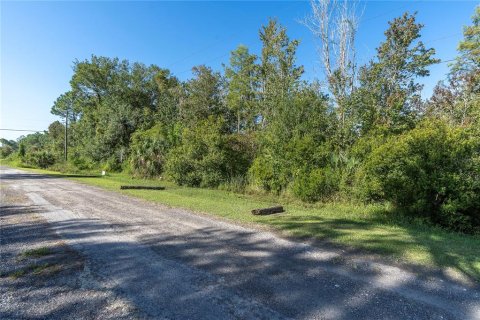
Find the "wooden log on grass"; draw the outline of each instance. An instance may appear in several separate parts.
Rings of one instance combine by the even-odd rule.
[[[124,190],[127,189],[144,190],[165,190],[165,187],[161,186],[129,186],[123,185],[119,188]]]
[[[275,207],[263,208],[259,209],[255,209],[251,211],[253,215],[267,215],[272,214],[285,212],[282,206],[273,206]]]

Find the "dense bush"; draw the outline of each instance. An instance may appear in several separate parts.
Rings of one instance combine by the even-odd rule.
[[[359,162],[347,153],[336,150],[335,146],[330,143],[317,139],[314,135],[307,134],[300,136],[295,135],[285,142],[275,138],[266,141],[266,147],[262,148],[249,171],[249,176],[253,185],[261,189],[279,194],[285,190],[292,191],[294,195],[304,201],[312,202],[322,200],[327,200],[346,190],[351,188],[352,181]]]
[[[26,155],[26,150],[25,143],[20,143],[19,147],[18,154],[20,158],[24,158]]]
[[[17,142],[13,140],[9,140],[1,138],[0,139],[0,158],[3,159],[8,157],[14,153],[18,148],[18,146]]]
[[[167,154],[169,150],[175,142],[176,138],[176,132],[175,128],[166,128],[159,125],[157,125],[145,131],[138,131],[133,134],[131,139],[130,168],[134,175],[142,177],[154,177],[163,174]]]
[[[108,172],[121,172],[123,168],[122,166],[122,162],[120,161],[120,157],[115,154],[114,152],[114,154],[105,160],[103,161],[102,170],[104,170]]]
[[[95,168],[96,167],[94,162],[90,159],[84,156],[82,153],[75,149],[74,149],[70,151],[69,161],[73,166],[79,170],[91,170]]]
[[[169,153],[166,165],[166,173],[177,183],[181,185],[208,187],[216,187],[234,177],[240,175],[245,174],[250,163],[248,153],[243,149],[248,148],[248,144],[240,138],[233,136],[229,136],[222,134],[224,126],[223,120],[216,120],[212,117],[191,128],[185,128],[182,134],[182,144],[174,149]]]
[[[262,146],[249,171],[249,177],[252,183],[257,187],[266,191],[270,191],[278,194],[289,187],[293,181],[296,173],[301,170],[311,171],[316,168],[324,166],[326,162],[326,150],[310,135],[292,137],[288,140],[273,132],[267,132],[262,139]]]
[[[38,152],[34,152],[27,154],[26,159],[26,163],[40,168],[47,168],[55,163],[55,159],[56,160],[54,155],[46,151],[36,151]]]
[[[310,171],[305,169],[300,171],[295,178],[293,185],[293,193],[299,198],[304,201],[313,202],[320,200],[326,200],[338,191],[341,175],[333,169],[329,167],[319,168]]]
[[[225,142],[224,149],[227,162],[226,164],[227,174],[230,180],[235,180],[239,184],[239,180],[246,181],[246,175],[249,168],[252,164],[255,154],[257,148],[254,134],[236,134],[225,135]]]
[[[249,177],[253,184],[266,191],[271,191],[278,194],[290,183],[289,168],[282,159],[274,155],[265,152],[256,158],[255,159],[249,171]]]
[[[364,181],[363,188],[363,194],[370,199],[385,199],[390,201],[399,208],[412,214],[425,217],[435,223],[460,231],[473,231],[480,226],[480,140],[462,128],[453,128],[440,121],[426,122],[414,129],[399,136],[393,137],[376,149],[372,153],[365,163],[359,177]]]
[[[12,154],[15,150],[9,145],[2,145],[2,147],[0,147],[0,157],[1,159],[6,158]]]

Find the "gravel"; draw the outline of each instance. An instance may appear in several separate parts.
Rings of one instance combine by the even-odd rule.
[[[338,250],[324,249],[305,243],[283,239],[269,232],[243,227],[214,218],[156,204],[63,179],[2,167],[0,171],[2,183],[1,282],[0,318],[62,318],[73,316],[77,319],[132,318],[183,319],[480,319],[480,289],[477,283],[459,282],[440,275],[416,273],[370,259],[350,258]],[[50,247],[52,254],[41,257],[25,257],[25,249]],[[25,270],[22,276],[14,277],[17,270]],[[49,266],[35,272],[33,266]]]

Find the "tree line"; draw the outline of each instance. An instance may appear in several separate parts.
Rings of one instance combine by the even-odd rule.
[[[297,64],[296,51],[300,42],[289,38],[287,30],[274,18],[258,30],[262,48],[258,56],[242,45],[233,51],[222,73],[203,65],[192,67],[193,78],[182,82],[168,70],[157,66],[98,56],[82,61],[75,61],[69,91],[58,97],[50,111],[63,119],[68,118],[68,161],[64,162],[64,125],[59,121],[52,123],[46,132],[27,135],[18,141],[2,141],[2,157],[9,156],[28,165],[73,170],[92,170],[101,166],[108,171],[124,171],[138,177],[168,179],[185,186],[228,189],[235,192],[268,193],[290,195],[306,202],[341,200],[370,202],[387,201],[406,214],[461,232],[478,232],[480,227],[480,8],[476,8],[471,25],[464,27],[464,36],[458,47],[458,56],[451,65],[447,78],[436,86],[430,99],[422,100],[420,78],[429,76],[429,66],[441,62],[435,56],[435,50],[425,46],[421,39],[422,24],[418,23],[415,14],[406,13],[390,22],[383,42],[379,44],[375,55],[367,64],[357,67],[351,44],[356,28],[346,11],[339,11],[351,24],[340,24],[345,35],[336,42],[343,51],[322,47],[322,60],[328,68],[325,84],[302,80],[303,66]],[[313,13],[308,25],[322,38],[322,22],[327,26],[328,1],[312,2]]]

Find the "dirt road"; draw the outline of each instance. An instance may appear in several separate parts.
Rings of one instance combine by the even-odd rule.
[[[271,233],[243,227],[183,210],[169,208],[71,181],[2,167],[0,179],[2,184],[1,287],[0,318],[76,318],[238,319],[480,319],[480,288],[476,285],[457,283],[446,278],[414,273],[381,263],[344,258],[341,251],[325,250],[300,242],[283,239]],[[53,247],[43,259],[57,259],[41,268],[22,268],[24,275],[18,273],[19,264],[35,263],[20,258],[27,248],[39,248],[45,246]]]

